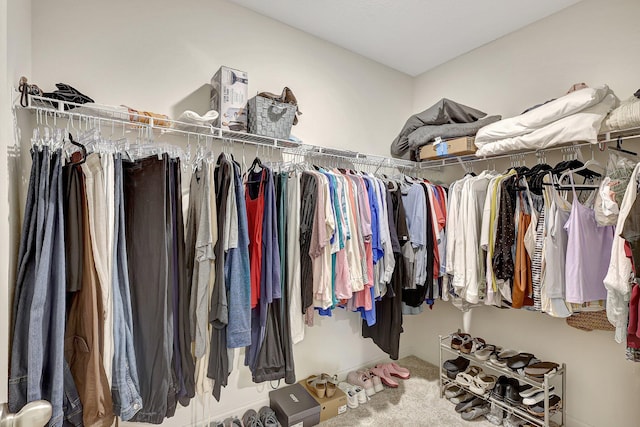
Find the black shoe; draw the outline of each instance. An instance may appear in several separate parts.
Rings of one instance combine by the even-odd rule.
[[[505,401],[511,405],[516,406],[520,405],[522,398],[519,393],[520,393],[520,385],[518,380],[514,378],[509,378],[505,390]]]
[[[505,396],[506,388],[508,384],[509,379],[505,376],[500,376],[497,381],[495,386],[492,391],[492,397],[496,398],[498,400],[503,401]]]
[[[470,363],[468,359],[462,357],[458,357],[458,358],[445,361],[443,364],[443,368],[448,371],[452,371],[463,372],[466,370]]]

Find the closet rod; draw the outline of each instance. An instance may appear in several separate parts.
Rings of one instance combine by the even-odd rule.
[[[142,128],[148,131],[158,131],[160,135],[171,133],[201,137],[252,145],[273,149],[278,149],[290,154],[317,155],[342,158],[353,162],[370,164],[379,168],[384,167],[392,167],[414,169],[421,169],[420,163],[411,161],[370,154],[319,146],[252,134],[225,130],[211,126],[206,126],[182,122],[171,119],[160,119],[133,112],[116,111],[105,106],[81,104],[37,96],[29,96],[27,107],[22,107],[19,103],[19,98],[14,99],[14,109],[20,109],[33,111],[65,118],[79,118],[123,126],[138,129]],[[197,129],[193,131],[177,128],[174,126],[184,126]],[[165,126],[158,125],[158,121],[171,125]],[[147,122],[136,121],[141,119]]]

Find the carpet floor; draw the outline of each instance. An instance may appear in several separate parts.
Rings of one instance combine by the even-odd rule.
[[[475,421],[464,421],[454,410],[454,405],[447,400],[439,397],[438,367],[414,356],[410,356],[396,361],[399,365],[408,368],[411,372],[411,378],[404,381],[398,379],[399,387],[395,389],[385,387],[384,391],[377,393],[366,403],[355,409],[348,409],[346,413],[321,423],[321,427],[385,426],[412,427],[472,427],[486,427],[494,426],[482,417]]]

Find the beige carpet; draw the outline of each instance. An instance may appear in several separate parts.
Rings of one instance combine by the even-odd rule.
[[[400,386],[395,389],[385,387],[384,391],[377,393],[365,404],[355,409],[348,409],[346,414],[338,416],[320,424],[321,427],[383,426],[412,427],[435,427],[439,426],[448,427],[486,427],[494,426],[482,417],[475,421],[464,421],[454,410],[454,405],[447,400],[439,398],[438,367],[424,361],[414,356],[409,356],[396,363],[411,370],[411,378],[405,381],[399,380]]]

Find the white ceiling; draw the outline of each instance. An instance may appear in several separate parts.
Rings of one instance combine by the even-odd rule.
[[[229,0],[245,7],[410,75],[415,76],[500,37],[581,1],[578,0],[395,0]]]

